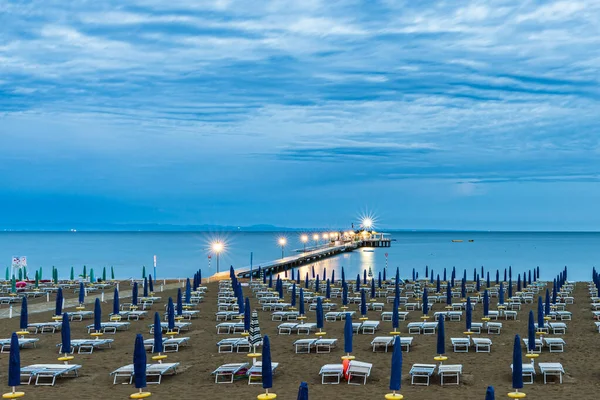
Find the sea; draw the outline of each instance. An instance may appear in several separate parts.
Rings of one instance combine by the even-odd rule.
[[[44,278],[50,278],[52,267],[58,268],[60,278],[68,278],[72,266],[78,276],[85,265],[88,271],[93,268],[97,277],[101,275],[102,269],[113,267],[117,279],[140,278],[143,268],[158,279],[190,277],[200,269],[204,278],[217,272],[217,256],[211,250],[213,242],[221,242],[224,248],[218,257],[219,271],[225,271],[230,268],[255,267],[281,257],[296,254],[305,247],[300,239],[302,232],[283,232],[0,232],[0,277],[6,267],[10,267],[13,257],[26,257],[28,271],[42,269]],[[401,278],[411,278],[413,269],[423,278],[426,268],[436,275],[455,267],[459,278],[466,269],[468,278],[472,279],[474,269],[489,271],[493,281],[497,269],[502,277],[505,268],[512,268],[513,276],[539,266],[542,280],[552,280],[567,266],[569,280],[586,281],[591,279],[592,269],[600,258],[600,233],[583,232],[467,232],[388,231],[393,239],[390,248],[363,248],[321,261],[314,265],[317,273],[322,275],[325,268],[328,278],[334,270],[338,278],[343,265],[347,277],[353,277],[370,269],[375,277],[386,269],[388,276],[393,276],[399,267]],[[312,246],[324,243],[311,240],[315,232],[306,232],[311,239],[307,245]],[[298,269],[302,277],[313,268],[309,265]],[[280,238],[285,238],[285,247],[280,245]],[[153,264],[156,256],[156,270]]]

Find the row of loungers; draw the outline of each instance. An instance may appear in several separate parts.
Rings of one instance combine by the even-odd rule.
[[[541,372],[544,380],[544,384],[546,384],[548,380],[548,377],[558,377],[560,383],[562,384],[563,380],[563,376],[565,372],[562,364],[558,363],[539,362],[537,365]],[[533,384],[536,375],[535,366],[533,363],[524,363],[522,366],[523,376],[524,380],[523,384]],[[513,366],[511,363],[511,372]]]
[[[548,348],[550,352],[564,352],[564,347],[567,343],[561,338],[546,338],[541,339],[535,339],[535,348],[534,352],[541,353],[544,345]],[[524,338],[523,341],[527,349],[529,342],[527,338]]]
[[[235,378],[248,378],[248,384],[258,384],[262,383],[262,362],[257,360],[251,367],[249,363],[231,363],[222,365],[211,373],[215,376],[215,383],[233,383]],[[279,364],[276,361],[271,363],[273,373],[275,373]]]
[[[147,384],[160,384],[163,376],[166,375],[172,375],[177,373],[177,368],[181,363],[155,363],[153,364],[146,364],[146,370]],[[114,376],[113,384],[117,384],[120,377],[121,378],[126,378],[121,383],[126,383],[130,384],[133,382],[134,374],[134,364],[128,364],[130,365],[123,366],[112,372],[109,374]]]

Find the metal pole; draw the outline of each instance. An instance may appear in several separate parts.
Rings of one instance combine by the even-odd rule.
[[[158,256],[154,255],[154,265],[153,274],[154,272],[153,279],[155,283],[157,278],[156,274],[157,262],[157,257]]]
[[[253,252],[251,252],[250,255],[250,280],[252,283],[253,277]]]
[[[283,245],[281,246],[282,252],[282,257],[281,257],[283,260],[284,256],[284,246]]]
[[[216,272],[219,273],[219,253],[217,253],[216,256],[217,259]]]

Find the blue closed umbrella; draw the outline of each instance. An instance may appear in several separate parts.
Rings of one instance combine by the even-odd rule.
[[[360,279],[360,274],[357,274],[355,290],[356,292],[360,291],[361,282]]]
[[[378,276],[378,288],[381,289],[382,287],[382,276],[381,271],[379,271]]]
[[[508,293],[508,295],[509,299],[513,297],[513,291],[512,278],[509,278],[508,289],[507,287]]]
[[[17,386],[21,385],[20,362],[20,350],[18,338],[16,333],[12,333],[11,338],[8,372],[8,386],[12,387],[12,392],[15,393]]]
[[[146,351],[144,345],[144,340],[142,334],[137,334],[135,340],[134,350],[133,357],[134,377],[134,381],[135,387],[141,390],[146,387],[146,365],[147,361],[146,356]]]
[[[422,307],[423,311],[423,315],[426,316],[428,315],[429,308],[428,299],[428,295],[427,288],[424,288],[423,295],[423,302]]]
[[[400,338],[399,336],[395,336],[394,343],[392,358],[391,368],[390,383],[389,387],[394,394],[401,389],[401,385],[402,365],[403,359]]]
[[[383,272],[383,280],[384,282],[387,281],[386,273],[386,269],[384,269]]]
[[[317,298],[316,313],[316,320],[317,328],[321,331],[324,326],[324,319],[322,301],[320,297]]]
[[[467,297],[466,302],[466,326],[467,332],[470,332],[471,331],[472,319],[472,308],[471,304],[470,297]]]
[[[301,382],[298,392],[297,400],[307,400],[309,399],[308,394],[308,386],[307,382]]]
[[[305,279],[305,288],[308,289],[309,287],[309,276],[307,271]]]
[[[299,298],[299,313],[300,315],[304,315],[305,314],[304,299],[304,293],[303,288],[300,289]]]
[[[488,270],[487,274],[486,283],[487,288],[489,288],[491,286],[490,279],[490,275]]]
[[[312,265],[312,272],[311,270],[312,274],[312,277],[314,280],[315,276],[315,267],[316,266]]]
[[[68,314],[64,313],[62,317],[61,336],[61,347],[62,351],[65,355],[71,353],[71,333],[69,319]]]
[[[342,287],[342,300],[343,306],[347,306],[348,302],[348,287],[346,283],[347,282],[343,282]]]
[[[133,306],[137,306],[138,304],[138,283],[136,282],[135,281],[133,286],[132,293],[132,304]]]
[[[375,281],[372,278],[371,280],[371,299],[375,299],[376,295]]]
[[[153,341],[154,347],[154,352],[158,353],[162,353],[164,351],[163,347],[162,330],[160,316],[158,312],[155,312],[154,319],[153,339],[155,340]]]
[[[450,282],[447,283],[446,296],[446,300],[447,306],[451,306],[452,304],[452,294]]]
[[[182,316],[182,310],[183,312],[182,305],[182,297],[181,288],[178,288],[177,296],[176,315],[178,316]]]
[[[20,320],[20,324],[19,326],[20,330],[24,332],[27,331],[28,325],[28,311],[27,298],[23,296],[22,300],[21,309]]]
[[[172,332],[175,328],[175,318],[174,320],[175,315],[173,301],[171,297],[170,296],[168,300],[167,311],[167,315],[168,331]]]
[[[148,287],[148,279],[146,278],[144,278],[143,287],[143,297],[148,297],[148,292],[149,294]]]
[[[268,394],[268,389],[272,387],[273,378],[272,373],[272,367],[270,345],[270,340],[267,334],[263,338],[262,361],[262,385]]]
[[[426,264],[425,273],[425,277],[428,278],[429,276],[429,268]]]
[[[117,288],[114,289],[113,310],[113,315],[119,315],[120,309],[119,292]]]
[[[320,282],[319,275],[317,275],[315,279],[315,292],[319,293],[320,291]]]
[[[398,300],[397,298],[394,298],[392,314],[392,324],[394,332],[397,332],[399,327],[399,320],[398,309],[399,305]]]
[[[250,302],[248,297],[245,298],[244,315],[244,330],[245,332],[249,332],[250,328],[251,317]]]
[[[530,352],[534,352],[536,347],[535,341],[536,337],[535,332],[534,317],[533,312],[531,309],[529,313],[528,328],[528,343],[527,350]]]
[[[241,286],[242,285],[239,285],[237,291],[238,315],[239,314],[244,314],[245,305],[243,296],[243,292]],[[279,297],[282,298],[282,297],[283,296]]]
[[[271,288],[273,287],[273,284],[272,277],[273,279],[272,275],[272,271],[269,276],[269,278],[268,287]]]
[[[445,320],[443,315],[442,314],[439,318],[438,328],[437,345],[437,354],[442,357],[445,353],[445,333],[444,320]]]
[[[443,281],[447,281],[447,272],[446,268],[444,268],[443,273]]]
[[[462,299],[466,298],[466,283],[465,279],[462,279],[461,282],[461,297]]]
[[[297,294],[296,290],[296,286],[295,282],[292,286],[291,303],[291,307],[294,308],[296,307],[296,298]]]
[[[329,278],[326,283],[326,299],[330,299],[331,297],[331,290]]]
[[[190,304],[191,302],[191,285],[190,280],[188,277],[186,281],[185,294],[185,302],[186,304]]]
[[[352,354],[353,348],[353,333],[352,320],[352,316],[350,313],[346,313],[344,329],[344,350],[349,356],[351,352]]]
[[[488,291],[486,290],[484,291],[483,304],[483,314],[485,318],[487,318],[489,314],[489,298]]]
[[[512,386],[518,393],[518,389],[523,389],[522,364],[522,356],[520,344],[520,339],[519,335],[515,335],[513,350],[513,358],[512,381],[513,381]]]
[[[342,285],[346,282],[345,275],[345,270],[343,266],[341,268],[341,281]]]
[[[102,329],[101,322],[101,308],[100,299],[96,298],[95,300],[94,309],[94,330],[99,333]]]
[[[152,294],[154,291],[154,286],[153,288],[154,283],[154,279],[153,279],[152,275],[149,275],[149,279],[148,282],[149,286],[149,290]],[[188,279],[189,281],[189,278]]]
[[[480,292],[480,281],[479,276],[478,274],[476,281],[476,291],[479,292]]]
[[[499,297],[498,304],[501,305],[505,304],[504,303],[504,286],[503,281],[501,284],[500,282]]]
[[[367,282],[367,271],[365,268],[363,271],[363,284],[365,284],[366,286]]]
[[[441,293],[441,282],[439,274],[437,275],[436,286],[436,293]]]
[[[496,270],[496,279],[495,283],[498,284],[499,284],[499,270]],[[493,388],[492,389],[493,391]]]
[[[517,292],[521,292],[522,288],[521,280],[521,276],[519,273],[517,283]]]
[[[56,298],[55,309],[55,316],[59,316],[62,315],[63,295],[62,288],[59,288],[57,292]]]
[[[494,387],[492,386],[488,386],[486,393],[485,400],[495,400],[495,394]]]
[[[78,301],[80,305],[83,305],[85,300],[84,301],[85,295],[85,290],[83,282],[80,282],[79,287]]]
[[[556,304],[557,300],[557,288],[556,281],[555,281],[553,286],[552,299],[552,304]]]
[[[543,307],[542,299],[540,296],[538,299],[538,330],[540,330],[544,328],[544,322],[545,322],[544,318]]]
[[[549,290],[547,289],[546,288],[545,305],[544,312],[545,316],[549,316],[550,312],[550,301]]]
[[[362,317],[366,317],[367,312],[366,295],[364,290],[361,290],[361,304],[360,308]]]

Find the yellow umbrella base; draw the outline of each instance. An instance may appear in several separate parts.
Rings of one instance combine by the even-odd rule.
[[[342,360],[354,360],[355,358],[355,356],[351,355],[346,355],[341,357]]]
[[[83,306],[77,306],[79,307],[75,307],[75,309],[80,311],[85,309],[85,307]]]
[[[306,319],[307,317],[302,315],[302,316],[297,317],[297,319],[302,320]]]
[[[151,392],[138,392],[130,395],[130,398],[133,399],[141,399],[146,398],[151,396]]]
[[[510,392],[509,394],[508,392],[508,397],[514,399],[526,398],[526,394],[522,392]]]
[[[444,361],[445,361],[449,358],[447,356],[439,355],[435,357],[434,356],[434,360],[439,362]]]
[[[467,331],[465,332],[462,333],[469,336],[473,334],[473,332]]]
[[[56,321],[61,320],[62,320],[63,317],[61,316],[53,316],[52,319]]]
[[[546,316],[545,315],[544,320],[548,321],[552,319],[550,318],[552,317]]]
[[[74,359],[74,356],[65,356],[57,358],[57,360],[62,362],[66,362],[70,361]]]
[[[535,353],[529,353],[524,356],[531,359],[532,358],[538,358],[539,356],[539,354]]]
[[[360,317],[359,319],[360,321],[364,321],[368,320],[368,317]]]
[[[19,335],[26,335],[30,333],[29,331],[17,331],[16,334]]]
[[[400,335],[400,332],[398,331],[393,331],[388,334],[392,335]]]
[[[178,334],[178,333],[174,331],[169,331],[171,332],[166,332],[165,335],[173,336]]]
[[[247,356],[251,358],[256,358],[261,357],[262,354],[260,353],[248,353]]]
[[[169,356],[165,355],[155,355],[157,356],[152,356],[152,360],[156,361],[160,361],[165,359]]]
[[[385,399],[388,400],[401,400],[403,399],[403,395],[395,393],[389,393],[385,395]]]
[[[249,333],[248,332],[244,332],[240,334],[242,335],[241,336],[245,337],[249,336]]]
[[[486,321],[490,321],[491,318],[487,317],[483,317],[482,320],[483,321],[488,322]]]
[[[2,395],[2,398],[9,399],[13,399],[22,397],[26,394],[23,392],[9,392],[11,393],[6,393]]]
[[[315,335],[318,336],[322,336],[326,335],[326,332],[316,332]]]
[[[278,396],[274,393],[265,393],[258,395],[257,398],[259,400],[272,400],[276,398]]]
[[[429,316],[421,316],[420,318],[424,320],[426,320],[430,318]]]
[[[101,332],[94,332],[90,334],[90,336],[97,337],[101,336],[104,334]]]

